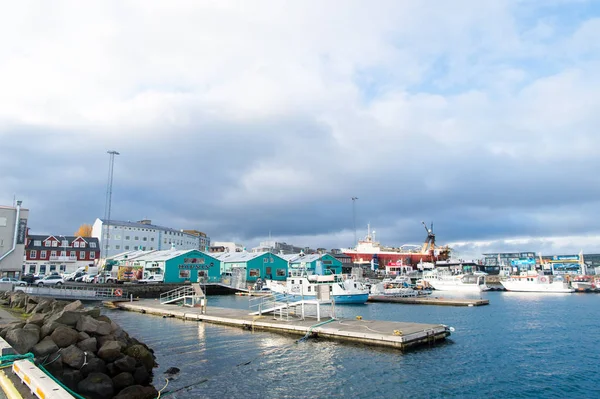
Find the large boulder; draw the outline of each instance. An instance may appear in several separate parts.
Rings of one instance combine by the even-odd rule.
[[[76,301],[70,303],[64,306],[63,311],[76,311],[82,309],[83,309],[84,305],[83,304],[80,300],[76,300]]]
[[[52,332],[51,337],[52,339],[59,347],[64,348],[72,345],[77,343],[79,336],[77,331],[72,328],[64,326],[59,326]]]
[[[51,308],[52,303],[55,299],[46,298],[42,298],[44,299],[41,299],[33,310],[33,313],[44,313],[48,312]]]
[[[61,311],[52,315],[47,321],[53,321],[62,324],[70,326],[76,326],[82,316],[82,312],[74,311],[69,311],[61,310]]]
[[[135,370],[133,374],[136,384],[145,385],[150,383],[152,377],[150,372],[143,366],[138,366]]]
[[[56,328],[60,327],[58,326],[63,326],[62,324],[55,322],[47,322],[42,326],[41,331],[41,336],[42,338],[52,334]]]
[[[63,371],[62,379],[61,379],[64,384],[72,390],[77,392],[79,382],[83,379],[81,372],[79,370],[75,370],[70,368],[65,368]]]
[[[79,320],[76,327],[78,331],[85,332],[89,334],[106,335],[110,334],[111,329],[111,325],[108,323],[103,321],[99,321],[90,316],[83,315]]]
[[[131,373],[125,372],[121,372],[112,378],[113,385],[116,391],[118,391],[122,390],[122,389],[135,384],[134,378],[133,377]]]
[[[158,397],[158,392],[154,387],[150,386],[132,385],[120,391],[113,399],[153,399]]]
[[[97,355],[102,359],[108,362],[112,362],[121,356],[121,346],[119,342],[115,341],[109,341],[102,345],[98,351]]]
[[[104,321],[99,319],[103,316],[101,316],[101,309],[98,307],[93,307],[95,308],[87,309],[86,308],[85,314],[89,316],[99,320],[100,321]]]
[[[0,335],[2,338],[6,338],[6,334],[11,330],[21,328],[23,328],[26,324],[22,322],[14,322],[10,323],[0,330]]]
[[[136,359],[130,356],[126,355],[114,361],[115,366],[121,371],[126,372],[134,372],[136,368]]]
[[[93,399],[104,399],[113,397],[114,391],[113,383],[110,377],[102,373],[90,373],[85,379],[79,382],[77,391],[83,396]]]
[[[97,342],[96,337],[92,337],[78,342],[77,345],[80,349],[86,352],[90,352],[94,353],[97,352]]]
[[[66,365],[74,369],[79,370],[83,365],[85,361],[86,356],[82,350],[78,348],[74,345],[69,346],[69,347],[62,349],[61,354],[62,362]]]
[[[84,332],[79,332],[79,341],[84,341],[82,340],[89,339],[90,337],[90,335]]]
[[[54,376],[58,378],[62,378],[65,367],[63,367],[63,363],[61,359],[61,353],[57,351],[51,354],[45,359],[43,363],[45,368]]]
[[[91,373],[100,373],[107,374],[107,368],[103,360],[96,358],[90,358],[85,365],[81,368],[81,372],[83,377],[87,377]]]
[[[49,337],[45,337],[31,349],[32,352],[38,359],[42,357],[47,356],[60,350],[53,340]]]
[[[37,330],[31,329],[16,328],[8,331],[5,338],[8,343],[19,353],[24,354],[28,352],[38,343],[40,334]]]
[[[155,365],[156,365],[153,354],[142,344],[137,344],[129,347],[125,350],[125,354],[130,356],[134,358],[149,371],[150,373]]]
[[[40,326],[35,324],[27,324],[22,328],[25,330],[32,330],[37,332],[38,336],[42,335],[41,334],[40,332],[41,330]]]
[[[40,326],[40,327],[44,324],[44,320],[45,316],[43,314],[35,313],[27,319],[27,323],[30,324],[34,324]]]

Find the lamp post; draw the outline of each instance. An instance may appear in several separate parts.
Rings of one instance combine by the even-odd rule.
[[[105,219],[106,229],[102,228],[103,242],[105,251],[104,252],[104,263],[106,263],[106,259],[108,255],[109,243],[110,232],[109,232],[111,213],[112,192],[113,180],[114,159],[115,155],[120,155],[120,153],[114,150],[106,151],[110,155],[109,162],[109,167],[107,187],[106,197],[105,212]]]
[[[357,199],[358,201],[358,197],[353,196],[352,198],[351,196],[352,204],[353,219],[354,239],[354,245],[357,245],[356,223],[356,213],[355,204]]]
[[[67,246],[66,242],[68,242],[68,241],[66,237],[67,236],[61,235],[58,237],[62,237],[62,244],[64,256],[59,257],[59,260],[61,260],[61,264],[64,260],[65,264],[65,272],[66,270],[67,252]],[[62,265],[59,265],[59,273],[60,271],[60,266]]]

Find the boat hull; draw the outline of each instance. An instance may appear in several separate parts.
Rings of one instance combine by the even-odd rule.
[[[367,302],[369,294],[365,292],[365,294],[336,295],[332,295],[331,297],[336,304],[364,304]],[[294,301],[307,300],[312,300],[316,299],[316,296],[312,296],[306,295],[302,296],[298,295],[288,295],[289,299]]]
[[[485,285],[469,284],[448,284],[440,283],[439,281],[429,280],[428,282],[435,290],[440,291],[446,291],[469,292],[477,292],[488,291],[489,287]]]
[[[507,291],[520,292],[526,292],[549,293],[571,293],[575,291],[574,288],[566,287],[562,284],[529,284],[520,282],[512,281],[501,281],[501,283]]]

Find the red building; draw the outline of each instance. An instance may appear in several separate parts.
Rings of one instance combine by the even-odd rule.
[[[100,245],[97,238],[56,235],[29,235],[27,238],[23,271],[25,273],[40,274],[44,275],[56,272],[61,274],[74,272],[81,267],[96,265],[100,256]]]

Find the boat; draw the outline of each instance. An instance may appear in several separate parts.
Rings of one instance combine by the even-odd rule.
[[[595,289],[594,279],[592,276],[582,275],[575,275],[570,282],[574,290],[579,291],[586,291],[590,290]]]
[[[486,285],[486,273],[480,272],[462,274],[454,274],[450,273],[446,270],[442,271],[435,269],[430,273],[425,273],[423,276],[423,281],[427,282],[434,289],[440,291],[478,292],[487,291],[491,288]]]
[[[431,294],[431,291],[427,291],[420,289],[415,289],[415,286],[411,282],[409,278],[404,276],[398,276],[393,279],[385,279],[381,282],[373,285],[370,288],[371,295],[390,297],[423,297]]]
[[[316,299],[318,295],[323,299],[325,298],[333,300],[335,304],[363,304],[367,302],[369,294],[369,290],[363,283],[343,275],[334,274],[322,275],[313,274],[305,269],[291,270],[285,285],[273,280],[267,280],[266,283],[272,292],[287,294],[291,300],[295,300]]]
[[[545,275],[545,274],[530,270],[522,272],[518,275],[512,275],[505,279],[500,281],[503,287],[508,291],[523,292],[570,293],[575,291],[575,289],[559,275]]]
[[[404,266],[415,267],[421,263],[433,263],[439,260],[444,260],[449,258],[450,250],[447,246],[443,247],[436,247],[435,242],[435,235],[433,232],[433,223],[430,229],[422,222],[427,232],[427,237],[423,245],[405,245],[398,247],[385,247],[375,240],[375,230],[371,231],[370,225],[367,226],[367,236],[358,242],[355,248],[342,248],[341,252],[351,257],[353,263],[357,265],[369,266],[373,269],[377,267],[400,267]]]

